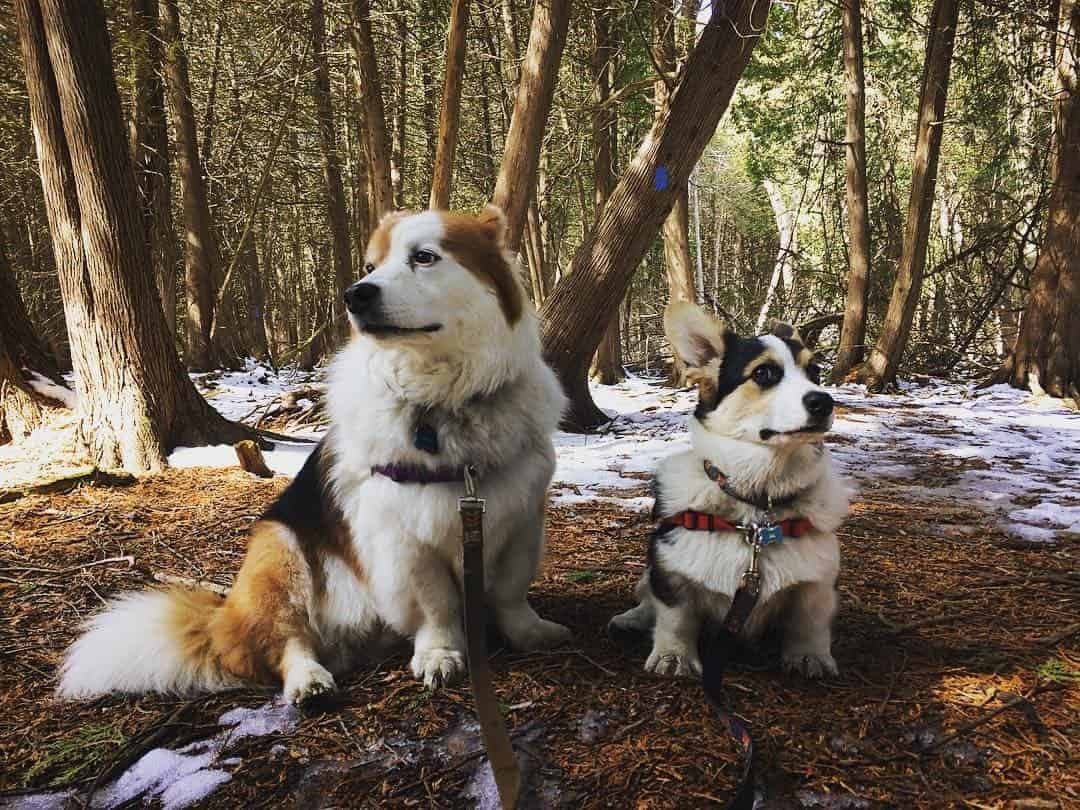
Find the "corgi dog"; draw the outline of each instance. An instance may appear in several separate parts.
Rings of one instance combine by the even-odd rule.
[[[765,537],[768,541],[756,552],[761,594],[742,631],[750,641],[772,625],[782,632],[782,667],[812,678],[839,673],[831,651],[831,624],[837,608],[836,585],[840,560],[836,531],[848,512],[849,488],[835,471],[823,441],[833,422],[834,400],[819,384],[820,370],[794,328],[777,323],[770,334],[745,339],[691,303],[675,303],[665,311],[665,330],[675,353],[686,364],[688,381],[698,386],[699,401],[689,425],[692,449],[663,459],[654,476],[655,515],[660,525],[650,539],[647,570],[636,587],[637,606],[611,619],[612,632],[652,632],[652,648],[644,667],[654,673],[693,677],[702,675],[698,646],[701,628],[722,622],[755,552],[751,541]],[[753,525],[772,527],[767,535],[754,535]]]
[[[294,480],[251,529],[247,554],[227,598],[203,590],[152,590],[121,595],[93,619],[70,648],[61,667],[58,695],[82,700],[110,693],[211,691],[249,684],[281,685],[285,700],[301,704],[335,688],[335,678],[350,670],[383,637],[412,641],[412,674],[431,688],[459,678],[466,668],[462,607],[462,532],[457,500],[464,495],[464,467],[474,468],[478,494],[486,500],[484,557],[487,606],[500,631],[514,648],[530,650],[563,644],[571,637],[568,628],[537,616],[526,597],[542,558],[547,490],[556,465],[552,438],[566,403],[558,380],[542,358],[538,322],[504,241],[505,218],[491,205],[477,216],[442,211],[394,212],[383,217],[366,250],[366,277],[344,292],[353,337],[331,364],[327,396],[331,425]]]

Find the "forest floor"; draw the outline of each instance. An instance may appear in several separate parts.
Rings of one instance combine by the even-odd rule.
[[[1080,800],[1080,483],[1073,457],[1080,442],[1080,416],[1026,400],[1017,392],[931,384],[885,398],[844,387],[832,451],[857,488],[849,520],[840,531],[843,559],[834,649],[841,676],[817,683],[781,674],[775,649],[748,655],[725,682],[729,705],[749,722],[758,747],[760,808],[1075,808]],[[343,680],[340,698],[329,712],[308,717],[275,703],[272,690],[243,690],[191,700],[156,697],[103,699],[89,704],[60,704],[52,698],[56,668],[79,623],[111,594],[175,576],[228,586],[244,553],[246,528],[287,483],[286,476],[263,480],[225,466],[185,466],[121,487],[85,486],[67,494],[30,494],[0,508],[0,807],[42,808],[71,806],[124,807],[159,801],[165,807],[342,807],[467,806],[486,793],[468,685],[430,693],[411,678],[404,654]],[[602,395],[601,405],[620,415],[601,436],[558,436],[560,463],[548,522],[549,552],[532,600],[542,614],[574,628],[574,648],[535,654],[493,652],[496,687],[541,807],[685,808],[714,806],[729,797],[739,766],[737,751],[708,709],[699,684],[650,676],[642,670],[645,649],[621,647],[603,634],[607,619],[630,604],[649,531],[647,477],[657,457],[684,446],[689,397],[636,380]],[[254,368],[215,381],[218,408],[232,416],[252,415],[290,384]],[[177,451],[174,464],[232,464],[231,448]],[[296,470],[307,450],[296,447],[269,454],[272,467]]]

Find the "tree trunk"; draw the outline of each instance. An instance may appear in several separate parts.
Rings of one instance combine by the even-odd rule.
[[[589,237],[575,255],[570,273],[558,285],[543,308],[543,332],[545,355],[556,371],[571,401],[566,423],[582,428],[592,427],[606,419],[592,401],[587,384],[588,366],[618,302],[624,297],[631,278],[675,202],[678,193],[715,131],[766,21],[770,3],[757,0],[731,0],[713,12],[678,79],[665,117],[655,123],[615,187]],[[667,183],[657,182],[666,173]]]
[[[463,87],[469,7],[469,0],[453,0],[451,7],[447,46],[445,74],[433,180],[429,203],[429,208],[444,209],[449,206],[455,152],[458,139],[461,97]]]
[[[395,17],[395,27],[398,45],[397,74],[394,99],[394,119],[391,160],[391,177],[395,206],[398,210],[404,207],[404,197],[407,151],[407,89],[408,67],[408,46],[410,35],[407,19],[408,0],[398,0]]]
[[[218,243],[209,208],[205,178],[199,154],[195,117],[191,97],[187,58],[181,36],[180,20],[177,0],[163,0],[164,9],[163,28],[166,57],[166,72],[171,116],[176,138],[176,153],[183,203],[185,242],[185,288],[187,309],[186,358],[188,368],[195,370],[210,370],[218,361],[211,337],[215,286],[221,271],[221,260]]]
[[[1033,273],[1028,302],[1023,314],[1009,373],[1009,381],[1014,386],[1043,392],[1056,397],[1069,397],[1080,404],[1080,227],[1080,60],[1080,1],[1061,0],[1056,52],[1057,91],[1054,102],[1054,129],[1050,151],[1055,157],[1052,163],[1052,187],[1045,236]]]
[[[6,352],[17,371],[29,369],[60,384],[64,384],[58,365],[52,353],[39,338],[30,321],[14,274],[7,257],[2,231],[0,231],[0,341],[6,348]]]
[[[756,333],[763,331],[781,281],[785,282],[785,290],[789,287],[794,275],[793,267],[795,255],[797,251],[797,226],[795,213],[788,205],[781,190],[773,180],[766,178],[763,182],[775,219],[778,235],[778,249],[773,271],[767,291],[755,325]]]
[[[684,185],[678,191],[675,203],[662,228],[665,267],[670,301],[696,302],[693,266],[688,237],[689,223],[689,205],[688,186]],[[652,7],[653,56],[656,68],[661,72],[654,84],[654,106],[656,119],[662,118],[666,114],[670,93],[668,86],[669,77],[676,69],[676,52],[675,17],[672,5],[664,0],[653,0]],[[681,364],[677,362],[673,375],[673,381],[678,385],[682,377]]]
[[[569,21],[571,0],[536,0],[529,43],[523,64],[511,121],[493,200],[506,214],[506,246],[513,253],[519,249],[528,206],[533,194],[545,126],[552,103]]]
[[[344,189],[342,181],[325,38],[325,13],[323,0],[313,0],[311,16],[314,69],[313,89],[322,155],[323,176],[327,200],[327,210],[332,242],[334,273],[334,293],[330,296],[333,325],[331,333],[338,343],[343,343],[348,334],[348,322],[343,306],[343,293],[352,280],[350,235]]]
[[[244,429],[227,422],[199,396],[177,358],[148,273],[149,256],[138,211],[134,173],[125,142],[120,101],[111,64],[111,52],[103,9],[96,3],[72,0],[20,0],[17,4],[20,34],[40,166],[59,272],[76,378],[81,439],[95,463],[102,468],[122,467],[133,472],[161,469],[166,451],[177,445],[241,439]]]
[[[370,0],[352,0],[353,24],[350,29],[350,41],[356,64],[354,74],[357,95],[361,100],[364,116],[364,133],[367,145],[369,177],[373,192],[370,208],[375,221],[394,209],[394,193],[391,175],[391,145],[388,133],[380,79],[371,29],[370,12]]]
[[[834,384],[841,383],[853,367],[862,362],[864,356],[867,313],[867,300],[870,272],[870,238],[865,139],[865,88],[863,62],[861,0],[842,0],[842,29],[846,95],[846,162],[845,166],[846,200],[849,233],[847,294],[844,317],[837,357],[830,377]]]
[[[177,246],[173,229],[170,165],[164,90],[160,76],[162,67],[162,51],[157,0],[129,0],[130,31],[134,89],[130,128],[131,148],[136,174],[146,237],[164,316],[171,335],[175,336],[177,329],[176,307],[177,303],[176,288]]]
[[[901,256],[888,309],[878,341],[860,372],[860,379],[872,390],[880,390],[893,384],[907,343],[920,292],[925,263],[938,161],[940,150],[953,48],[960,0],[935,0],[930,21],[926,60],[921,91],[911,189]]]
[[[592,120],[594,196],[593,221],[598,221],[615,184],[616,175],[615,166],[617,127],[617,112],[615,107],[607,104],[613,87],[615,74],[615,49],[611,34],[611,11],[604,6],[593,9],[595,41],[592,63],[592,76],[594,87]],[[617,304],[609,317],[608,326],[600,343],[593,363],[592,378],[602,385],[614,385],[625,378],[621,347],[621,307]]]

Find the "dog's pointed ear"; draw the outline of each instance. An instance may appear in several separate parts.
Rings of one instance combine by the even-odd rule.
[[[493,204],[488,204],[477,216],[477,221],[483,230],[499,248],[503,248],[505,243],[507,224],[506,216],[502,209]]]
[[[769,334],[780,338],[784,340],[793,340],[802,343],[803,341],[796,327],[788,323],[777,320],[773,320],[770,325]]]
[[[696,305],[688,302],[677,302],[667,305],[664,316],[664,328],[674,352],[689,368],[703,368],[715,362],[718,367],[722,360],[725,349],[725,333],[730,331],[721,321],[706,313]]]

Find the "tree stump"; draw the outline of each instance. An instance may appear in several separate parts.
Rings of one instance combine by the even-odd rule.
[[[241,468],[246,471],[263,478],[272,478],[275,474],[267,465],[259,445],[253,440],[243,440],[233,445]]]

